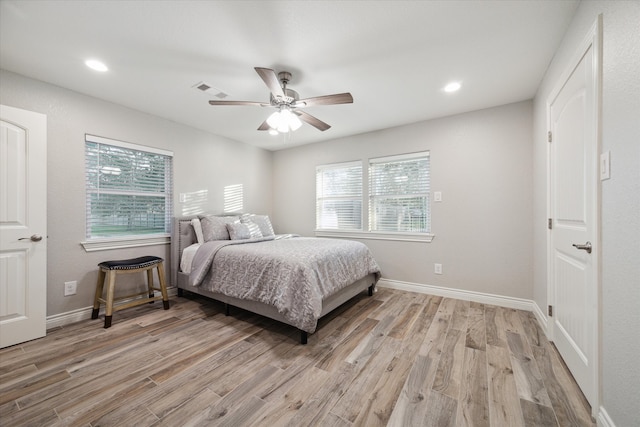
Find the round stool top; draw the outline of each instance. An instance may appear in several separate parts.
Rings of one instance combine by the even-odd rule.
[[[154,256],[146,256],[132,259],[105,261],[97,265],[101,268],[111,270],[123,270],[136,269],[148,267],[158,264],[158,263],[163,262],[163,258],[158,257]]]

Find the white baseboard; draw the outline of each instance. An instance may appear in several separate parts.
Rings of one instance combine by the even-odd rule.
[[[424,284],[420,284],[386,279],[382,278],[378,282],[377,286],[413,292],[430,294],[433,295],[470,301],[487,304],[528,311],[534,311],[534,302],[531,300],[470,291],[442,287]]]
[[[67,312],[49,316],[47,316],[46,323],[46,329],[49,330],[54,328],[63,326],[81,321],[86,320],[91,318],[92,310],[92,306],[74,310]]]
[[[541,309],[535,301],[533,301],[533,313],[546,336],[549,337],[548,328],[548,318],[544,311]]]
[[[59,314],[47,316],[46,323],[46,329],[49,330],[58,327],[60,327],[85,320],[90,319],[92,314],[93,306],[82,308]],[[177,288],[173,287],[167,289],[169,297],[177,295]],[[104,305],[101,309],[100,314],[103,314],[104,310]],[[131,300],[122,300],[124,303]]]
[[[598,427],[615,427],[615,425],[611,418],[609,416],[607,412],[604,408],[605,407],[600,406],[599,411],[597,422]]]
[[[477,302],[533,312],[541,326],[546,330],[547,322],[546,316],[534,301],[530,300],[484,293],[442,287],[424,284],[405,282],[383,278],[379,280],[377,286],[407,291]],[[52,329],[91,318],[92,310],[92,306],[87,307],[47,317],[46,329]],[[168,289],[169,296],[175,296],[177,293],[177,288],[173,287]]]

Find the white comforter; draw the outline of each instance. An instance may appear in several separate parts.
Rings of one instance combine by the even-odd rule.
[[[260,239],[206,242],[198,250],[194,258],[189,280],[192,286],[201,286],[210,291],[241,299],[257,301],[274,306],[290,324],[306,332],[313,333],[322,309],[322,299],[373,272],[379,279],[379,267],[366,246],[359,242],[344,240],[287,236],[288,238],[266,238]]]

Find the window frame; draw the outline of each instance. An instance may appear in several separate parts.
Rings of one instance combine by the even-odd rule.
[[[317,232],[338,232],[342,233],[349,232],[362,232],[365,223],[364,220],[364,205],[363,201],[364,193],[364,183],[363,163],[360,159],[356,161],[351,161],[328,164],[318,165],[316,167],[315,181],[316,185],[316,192],[315,196],[316,206],[315,212],[316,216],[315,224]],[[319,204],[321,200],[327,200],[325,199],[340,200],[356,200],[360,202],[360,216],[359,220],[360,224],[360,228],[345,228],[341,229],[337,228],[319,228]],[[320,171],[353,168],[355,167],[360,168],[360,180],[359,195],[355,196],[318,196],[318,175]]]
[[[170,244],[171,234],[171,223],[173,215],[173,155],[172,151],[121,141],[89,134],[85,134],[84,152],[85,158],[85,240],[80,242],[86,252],[156,245]],[[89,237],[89,224],[90,210],[89,197],[93,193],[88,185],[88,177],[87,152],[89,143],[105,145],[168,157],[168,171],[165,170],[165,182],[169,180],[164,190],[165,206],[165,232],[142,234],[126,234],[110,236]]]
[[[413,242],[424,242],[429,243],[434,239],[435,235],[432,231],[431,226],[432,208],[430,183],[431,185],[431,154],[429,150],[425,151],[380,157],[364,159],[367,161],[361,161],[363,168],[362,217],[362,230],[319,229],[316,224],[315,236],[320,237],[345,238],[366,239],[396,241]],[[428,204],[427,208],[429,212],[429,229],[427,232],[387,231],[372,231],[370,226],[371,216],[371,211],[370,166],[372,162],[381,163],[385,160],[396,160],[424,157],[429,157],[429,188],[426,195]],[[319,165],[325,167],[347,163],[356,163],[354,162],[343,162],[341,163]],[[317,202],[317,188],[316,190],[316,204]]]
[[[368,178],[369,182],[368,193],[368,228],[370,232],[384,234],[417,235],[421,235],[430,234],[431,230],[430,182],[430,154],[428,150],[420,152],[374,158],[370,158],[368,164]],[[415,199],[417,198],[424,198],[426,215],[425,221],[426,231],[395,231],[374,229],[374,224],[377,220],[375,213],[376,201],[385,199],[406,200]],[[426,173],[426,179],[424,191],[412,193],[395,192],[379,193],[374,194],[374,188],[373,181],[379,174],[373,172],[376,166],[397,164],[401,162],[426,161],[427,168]],[[386,185],[394,185],[390,183],[385,175]],[[385,222],[381,221],[376,224],[380,226]]]

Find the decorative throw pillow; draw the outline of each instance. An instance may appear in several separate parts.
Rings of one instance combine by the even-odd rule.
[[[236,240],[249,239],[251,238],[251,234],[248,226],[238,221],[233,223],[226,223],[226,227],[231,240]]]
[[[275,235],[269,216],[265,215],[243,214],[241,217],[241,222],[245,223],[252,222],[258,225],[260,229],[262,236],[260,237],[269,237]]]
[[[258,238],[262,238],[263,236],[262,232],[257,224],[251,221],[243,223],[248,227],[252,239]]]
[[[239,221],[239,217],[235,216],[223,217],[225,216],[205,216],[200,219],[203,232],[203,237],[205,242],[213,240],[229,240],[230,236],[226,226],[226,224],[236,221]]]
[[[194,230],[196,236],[197,242],[197,243],[201,244],[204,243],[204,240],[202,227],[201,222],[199,218],[194,218],[191,220],[191,224]]]

